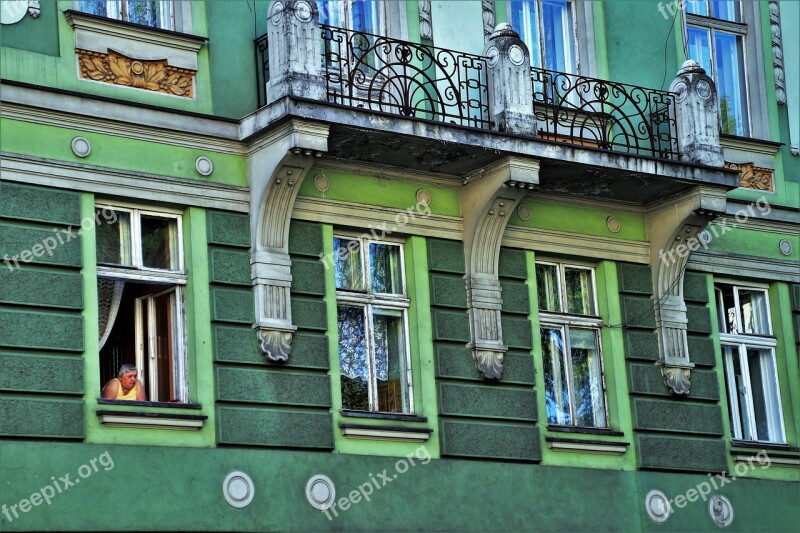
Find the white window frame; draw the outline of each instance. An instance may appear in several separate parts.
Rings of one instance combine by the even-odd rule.
[[[154,210],[146,207],[97,201],[94,209],[109,209],[130,214],[130,223],[131,265],[112,266],[96,264],[98,278],[114,279],[163,285],[165,290],[135,299],[135,348],[137,369],[145,369],[145,352],[155,354],[154,345],[153,324],[155,297],[173,291],[172,304],[174,326],[173,341],[174,358],[173,377],[176,383],[176,392],[180,403],[189,403],[188,378],[188,344],[186,333],[185,289],[188,279],[184,266],[182,214],[179,210],[165,209]],[[142,264],[141,237],[141,215],[171,219],[176,221],[175,232],[169,236],[174,239],[178,269],[172,270],[146,267]],[[150,402],[162,401],[157,398],[157,374],[154,364],[149,364],[150,373],[145,378]],[[145,324],[143,317],[143,305],[145,301],[149,307],[148,312],[149,324]]]
[[[577,428],[589,426],[577,426],[576,419],[575,405],[572,387],[573,383],[573,373],[571,359],[571,347],[569,341],[569,328],[574,327],[584,329],[591,329],[595,331],[600,363],[601,382],[604,412],[603,425],[590,426],[594,428],[609,428],[609,415],[601,334],[603,319],[598,315],[580,315],[561,311],[557,312],[548,311],[539,309],[540,328],[561,328],[564,347],[562,366],[566,369],[569,402],[570,422],[568,426]],[[587,270],[591,272],[593,306],[595,313],[599,312],[597,296],[596,271],[594,266],[573,262],[562,262],[545,259],[541,260],[536,259],[535,265],[556,266],[558,275],[559,310],[565,309],[566,301],[566,288],[564,268],[573,268]],[[545,354],[542,346],[542,355],[544,360]],[[548,420],[548,425],[562,425],[560,424],[551,424]]]
[[[744,284],[726,280],[717,280],[715,284],[715,296],[717,308],[717,319],[720,324],[720,343],[723,348],[722,355],[725,368],[725,385],[728,396],[728,403],[731,414],[733,439],[757,442],[785,443],[786,440],[776,354],[777,340],[773,335],[768,288],[765,284]],[[751,431],[755,431],[756,425],[751,383],[747,358],[747,348],[768,349],[773,370],[772,383],[777,399],[778,414],[777,421],[772,420],[771,425],[778,429],[779,440],[761,441],[753,434],[744,436],[738,402],[739,393],[736,387],[732,358],[724,351],[725,345],[734,348],[734,357],[738,356],[741,374],[745,382],[746,415]],[[769,333],[765,335],[747,334],[742,333],[742,320],[739,296],[739,289],[754,291],[764,291],[765,303]],[[733,290],[736,313],[735,318],[736,333],[722,332],[722,326],[727,323],[725,315],[725,306],[719,289],[720,285],[730,286]]]
[[[160,11],[168,13],[169,24],[167,27],[161,26],[155,26],[154,28],[185,33],[191,33],[191,1],[159,0],[160,6]],[[106,0],[107,12],[107,18],[128,22],[126,13],[127,11],[127,0]],[[81,11],[80,0],[73,0],[74,9]],[[162,6],[166,4],[170,6],[166,11]]]
[[[410,337],[408,315],[410,304],[407,291],[403,240],[387,238],[375,239],[352,233],[337,231],[333,235],[334,239],[357,240],[361,248],[361,268],[366,291],[359,291],[336,288],[336,306],[343,305],[357,306],[365,308],[365,331],[367,335],[366,344],[368,360],[368,374],[369,412],[382,413],[378,411],[377,382],[375,375],[375,350],[372,331],[373,307],[378,307],[400,311],[403,319],[404,351],[409,412],[387,414],[415,414],[413,377],[410,348]],[[399,250],[399,259],[402,294],[376,293],[371,291],[372,284],[369,260],[369,244],[381,244],[397,246]],[[334,248],[334,257],[339,251]],[[337,361],[339,359],[337,346]],[[334,263],[339,260],[335,257]]]
[[[588,26],[586,16],[578,11],[577,0],[567,0],[569,8],[572,24],[570,35],[567,36],[573,47],[572,52],[574,56],[572,59],[573,65],[573,71],[566,73],[571,74],[578,74],[582,72],[581,60],[583,56],[589,57],[589,49],[582,50],[583,46],[578,37],[579,33],[578,28]],[[537,46],[540,56],[538,59],[540,64],[539,68],[546,69],[545,55],[547,52],[544,45],[544,37],[541,0],[526,0],[533,4],[536,18],[536,32]],[[510,20],[515,30],[520,32],[520,38],[523,38],[522,33],[521,21]],[[511,0],[506,0],[506,7],[509,19],[513,13]],[[534,60],[533,51],[529,49],[531,66],[535,66]],[[589,47],[593,50],[593,43],[584,43]],[[584,2],[588,5],[592,2]],[[586,75],[593,75],[593,72]],[[591,36],[593,39],[593,32]]]

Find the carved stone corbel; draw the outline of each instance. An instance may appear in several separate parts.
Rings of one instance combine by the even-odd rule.
[[[507,349],[503,342],[501,318],[502,299],[498,273],[498,265],[501,239],[507,224],[518,203],[533,186],[539,183],[539,161],[508,157],[467,177],[460,194],[461,208],[463,215],[466,264],[466,278],[467,300],[472,341],[467,345],[472,351],[478,370],[488,379],[500,379],[503,371],[503,356]]]
[[[248,159],[251,195],[250,222],[252,239],[251,260],[251,272],[254,290],[256,313],[256,322],[253,326],[261,343],[261,348],[268,360],[275,362],[286,361],[291,353],[292,334],[296,329],[292,322],[290,292],[292,278],[288,244],[289,227],[293,206],[303,179],[314,164],[317,157],[327,150],[328,126],[294,120],[259,142]]]
[[[691,252],[709,243],[697,238],[698,234],[712,219],[725,212],[726,192],[725,188],[697,187],[691,193],[667,200],[651,209],[647,215],[647,227],[651,248],[651,268],[654,289],[656,325],[659,347],[659,366],[665,384],[674,395],[688,395],[690,391],[691,370],[695,366],[690,360],[687,335],[687,309],[684,301],[683,288],[685,269]]]

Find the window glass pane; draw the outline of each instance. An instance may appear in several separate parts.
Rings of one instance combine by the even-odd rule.
[[[544,264],[536,264],[536,277],[538,297],[539,309],[543,311],[560,312],[558,282],[558,273],[557,266]]]
[[[572,29],[572,17],[569,3],[565,0],[541,0],[542,12],[542,24],[545,65],[548,70],[564,72],[574,72],[574,41]]]
[[[710,35],[709,30],[691,26],[687,26],[687,33],[688,55],[689,59],[693,59],[699,63],[705,70],[709,77],[713,75],[711,60]]]
[[[512,0],[510,3],[512,25],[529,48],[532,66],[537,67],[541,67],[538,37],[538,25],[536,15],[535,0]]]
[[[737,316],[735,304],[734,291],[733,286],[723,285],[718,285],[716,291],[717,293],[718,317],[720,324],[720,331],[724,333],[738,334],[739,329],[737,323]]]
[[[595,315],[594,302],[594,294],[591,271],[587,269],[582,269],[565,267],[564,270],[567,306],[566,312],[570,313],[586,315]]]
[[[756,440],[777,442],[782,440],[780,425],[781,418],[776,381],[776,376],[771,349],[762,349],[747,347],[747,357],[755,422]]]
[[[722,19],[732,21],[739,21],[739,14],[738,12],[739,4],[738,0],[711,0],[712,14],[714,18]]]
[[[720,100],[720,109],[722,120],[722,133],[744,136],[749,134],[749,128],[748,121],[742,45],[740,36],[719,31],[715,31],[715,62],[716,74],[715,79]]]
[[[734,432],[734,437],[750,440],[750,429],[748,413],[747,388],[742,373],[738,348],[737,346],[729,346],[723,345],[724,356],[726,361],[730,361],[730,366],[733,374],[729,374],[729,368],[727,364],[725,366],[725,374],[729,392],[729,409],[732,426],[741,428],[740,433]]]
[[[147,215],[141,215],[142,262],[144,267],[160,269],[177,270],[178,266],[176,237],[177,233],[177,221],[172,218],[165,218]]]
[[[569,404],[569,393],[567,369],[564,365],[564,340],[562,328],[553,328],[543,327],[541,331],[541,340],[543,359],[547,416],[549,424],[567,425],[571,423]]]
[[[370,33],[378,33],[379,25],[379,16],[376,7],[378,3],[371,0],[350,0],[350,5],[352,21],[352,30]]]
[[[364,290],[364,283],[362,271],[361,252],[361,246],[358,240],[342,238],[334,238],[334,254],[336,258],[336,271],[335,273],[337,289],[354,290]]]
[[[96,210],[96,233],[97,263],[129,266],[132,265],[131,246],[130,214],[126,212],[116,211],[106,208],[100,209]]]
[[[107,4],[106,0],[82,0],[78,2],[78,10],[83,12],[101,16],[109,16],[107,12]]]
[[[757,290],[739,289],[738,291],[740,308],[742,321],[742,333],[751,334],[769,335],[770,331],[767,307],[767,297],[765,291]]]
[[[707,0],[687,0],[686,5],[686,12],[688,13],[705,16],[708,16],[708,9]]]
[[[573,393],[575,409],[575,425],[589,427],[605,427],[606,423],[601,364],[597,340],[597,334],[596,330],[570,328],[569,333],[573,382]]]
[[[175,379],[174,334],[173,329],[175,309],[174,304],[174,291],[153,298],[155,311],[152,317],[155,337],[154,342],[155,353],[150,354],[151,360],[155,368],[157,388],[150,391],[152,401],[162,401],[166,402],[179,400]]]
[[[369,376],[368,359],[366,343],[365,309],[361,307],[347,306],[338,306],[338,314],[339,355],[341,375],[342,408],[347,409],[365,411],[369,411]]]
[[[127,14],[126,20],[133,23],[154,27],[160,27],[158,17],[158,0],[129,0],[125,1]]]
[[[379,412],[409,412],[410,408],[407,379],[405,337],[402,311],[378,308],[373,308],[373,326],[375,363],[375,374],[377,385],[377,406]]]
[[[370,243],[371,287],[371,291],[377,293],[403,294],[400,259],[400,246]]]

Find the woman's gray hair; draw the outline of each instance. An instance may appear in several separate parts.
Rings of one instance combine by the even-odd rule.
[[[125,373],[132,371],[137,371],[137,369],[135,365],[129,364],[125,364],[120,367],[118,374],[118,377],[122,377]]]

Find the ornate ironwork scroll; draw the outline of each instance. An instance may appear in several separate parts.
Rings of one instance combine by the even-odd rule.
[[[540,138],[609,150],[668,159],[678,159],[674,95],[668,92],[565,73],[536,68],[532,68],[534,114],[537,120],[537,134]]]
[[[322,25],[324,63],[323,68],[328,102],[411,118],[431,120],[485,129],[489,129],[488,89],[486,75],[487,64],[484,57],[361,32]]]

